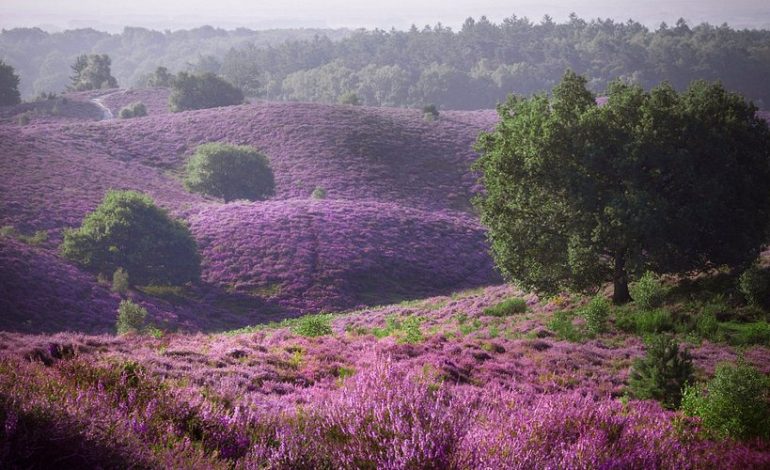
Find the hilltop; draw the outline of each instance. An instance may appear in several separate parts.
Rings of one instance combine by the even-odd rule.
[[[134,189],[151,195],[158,204],[189,223],[203,255],[203,283],[198,286],[133,292],[161,324],[195,330],[238,326],[305,312],[340,310],[438,294],[500,282],[485,248],[485,234],[471,211],[470,199],[480,190],[469,167],[475,158],[472,146],[479,131],[490,128],[497,118],[495,112],[443,112],[437,121],[426,122],[420,110],[267,102],[173,114],[166,112],[167,89],[76,92],[61,98],[3,109],[0,115],[0,171],[5,177],[0,184],[0,223],[6,235],[1,242],[7,307],[15,313],[4,318],[2,328],[33,332],[72,329],[95,332],[110,331],[119,297],[90,275],[56,255],[63,229],[78,226],[83,217],[97,206],[108,189]],[[276,176],[276,196],[265,202],[228,204],[185,191],[180,176],[187,158],[199,144],[215,141],[256,146],[269,157]],[[115,115],[124,104],[139,100],[148,103],[149,117],[103,120],[97,99]],[[327,192],[325,200],[310,197],[317,187]],[[58,305],[56,319],[44,309]],[[33,244],[16,242],[38,235]],[[28,115],[28,123],[20,123],[19,115]]]

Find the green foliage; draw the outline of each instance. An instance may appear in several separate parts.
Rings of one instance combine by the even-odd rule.
[[[146,106],[141,102],[134,102],[122,108],[119,113],[119,117],[122,119],[127,119],[137,117],[142,117],[147,115]]]
[[[5,106],[19,104],[21,101],[18,85],[20,80],[13,67],[0,60],[0,106]]]
[[[274,176],[267,157],[260,153],[255,148],[247,146],[237,146],[220,143],[209,143],[198,146],[187,164],[184,185],[190,191],[223,198],[227,202],[237,199],[262,200],[274,194]]]
[[[70,67],[75,74],[70,77],[71,81],[70,90],[79,91],[110,88],[116,88],[118,85],[117,81],[111,74],[111,60],[109,56],[105,54],[84,54],[77,57],[76,62]]]
[[[424,119],[428,121],[433,121],[439,118],[439,112],[437,108],[434,104],[430,104],[423,107],[422,110],[424,117]]]
[[[116,293],[125,294],[128,290],[130,286],[128,273],[122,268],[120,266],[113,274],[112,281],[112,285],[111,290]]]
[[[575,315],[573,312],[565,311],[558,311],[553,313],[553,317],[548,324],[548,328],[552,330],[559,339],[574,342],[580,342],[585,339],[585,335],[574,323]]]
[[[326,199],[327,195],[327,191],[323,188],[321,187],[317,187],[312,191],[311,196],[312,197],[310,198],[319,200]]]
[[[398,341],[404,343],[420,343],[424,338],[420,326],[423,320],[419,317],[410,315],[400,319],[393,315],[386,317],[386,323],[384,328],[372,328],[372,334],[378,338],[383,338],[389,336],[393,336],[397,337]]]
[[[635,333],[641,335],[646,335],[666,332],[673,330],[675,325],[671,313],[665,309],[658,309],[643,311],[630,308],[620,308],[615,310],[615,325],[618,329],[627,333]]]
[[[634,397],[641,399],[653,399],[661,402],[665,407],[673,409],[678,407],[682,398],[682,391],[685,386],[693,382],[693,371],[692,358],[687,350],[680,350],[679,345],[671,336],[655,336],[649,343],[644,357],[634,361],[629,378],[629,388]]]
[[[512,97],[497,109],[501,119],[495,131],[481,134],[476,147],[482,156],[473,167],[481,172],[486,193],[475,201],[483,223],[488,227],[493,257],[505,276],[523,287],[551,293],[565,289],[586,290],[610,279],[615,283],[614,303],[629,301],[627,267],[634,272],[650,266],[665,272],[683,272],[712,264],[738,266],[755,259],[766,238],[766,222],[770,217],[770,132],[754,106],[738,94],[728,92],[719,84],[694,82],[681,94],[665,83],[646,93],[641,87],[616,81],[609,86],[607,104],[599,107],[584,78],[568,71],[550,97],[542,94],[527,98]]]
[[[162,66],[158,66],[154,72],[147,77],[146,85],[149,87],[171,87],[174,81],[175,76],[169,72],[167,68]]]
[[[293,332],[301,336],[310,337],[315,337],[328,335],[332,334],[331,322],[332,316],[325,314],[316,314],[314,315],[308,315],[298,318],[292,329]]]
[[[111,276],[120,266],[128,272],[134,284],[160,283],[165,284],[180,284],[198,279],[200,275],[200,259],[195,241],[186,225],[169,217],[166,211],[157,207],[150,197],[133,191],[109,191],[99,206],[85,217],[80,228],[65,230],[60,252],[64,257],[102,275]]]
[[[763,345],[770,346],[770,324],[764,321],[745,323],[728,322],[720,323],[718,337],[725,340],[729,343],[736,346],[759,345]]]
[[[705,311],[699,315],[696,320],[695,329],[698,335],[702,337],[713,341],[718,338],[719,324],[715,314],[711,311]]]
[[[663,304],[663,300],[665,295],[665,290],[657,276],[652,271],[646,271],[637,282],[631,284],[630,289],[631,296],[638,307],[643,310],[651,310],[659,307]]]
[[[219,107],[242,104],[245,99],[242,91],[223,79],[212,73],[204,73],[200,75],[196,75],[185,72],[180,72],[173,81],[171,94],[169,98],[169,107],[172,112]]]
[[[687,415],[700,417],[705,428],[720,437],[726,438],[747,439],[755,437],[770,438],[770,405],[769,401],[770,381],[765,375],[740,360],[737,364],[723,363],[717,366],[715,375],[706,386],[699,389],[692,387],[686,389],[682,402],[682,409]]]
[[[635,317],[635,328],[637,333],[641,335],[657,333],[661,333],[674,330],[674,323],[671,314],[667,309],[656,309],[654,310],[650,310],[638,312]]]
[[[503,317],[526,312],[528,307],[525,299],[519,298],[509,298],[497,304],[484,309],[483,314],[488,316]]]
[[[750,305],[766,308],[770,306],[770,272],[754,264],[739,276],[738,286],[740,291],[746,300]]]
[[[47,230],[40,230],[35,232],[31,235],[27,235],[19,234],[18,236],[19,240],[27,244],[35,246],[40,245],[44,243],[49,239],[49,235]]]
[[[146,309],[134,303],[130,300],[126,299],[121,301],[118,308],[118,314],[116,327],[118,336],[131,333],[138,334],[142,332],[146,326],[145,323],[148,313]]]
[[[353,92],[347,92],[342,95],[339,99],[339,103],[346,105],[358,106],[362,104],[361,100],[357,94]]]
[[[586,306],[581,309],[581,315],[585,318],[587,330],[593,334],[599,334],[603,333],[607,330],[607,326],[610,310],[610,304],[607,299],[602,296],[595,296]]]

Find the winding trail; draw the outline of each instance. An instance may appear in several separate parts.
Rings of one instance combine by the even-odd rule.
[[[99,107],[102,111],[102,120],[107,120],[114,119],[115,117],[111,110],[105,105],[103,101],[104,99],[117,94],[124,94],[128,91],[125,89],[99,96],[90,100],[93,103]]]

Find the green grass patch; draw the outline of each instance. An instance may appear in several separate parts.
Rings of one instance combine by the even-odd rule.
[[[503,317],[526,312],[528,307],[525,299],[519,298],[509,298],[497,304],[484,309],[483,314],[487,316]]]

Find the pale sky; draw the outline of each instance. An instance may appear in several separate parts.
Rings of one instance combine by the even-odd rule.
[[[586,19],[600,17],[624,21],[631,18],[655,28],[663,21],[672,24],[682,16],[692,25],[705,21],[715,24],[727,23],[736,28],[770,28],[770,0],[646,0],[624,1],[600,0],[548,0],[542,1],[522,0],[303,0],[0,0],[0,27],[5,29],[22,26],[41,26],[47,29],[63,29],[88,26],[117,33],[125,26],[141,26],[160,30],[189,28],[208,24],[229,29],[241,26],[256,29],[296,27],[351,28],[389,28],[405,29],[414,24],[422,26],[439,22],[457,29],[468,16],[478,18],[483,15],[496,22],[511,15],[526,16],[537,23],[547,13],[558,22],[565,22],[571,11]]]

